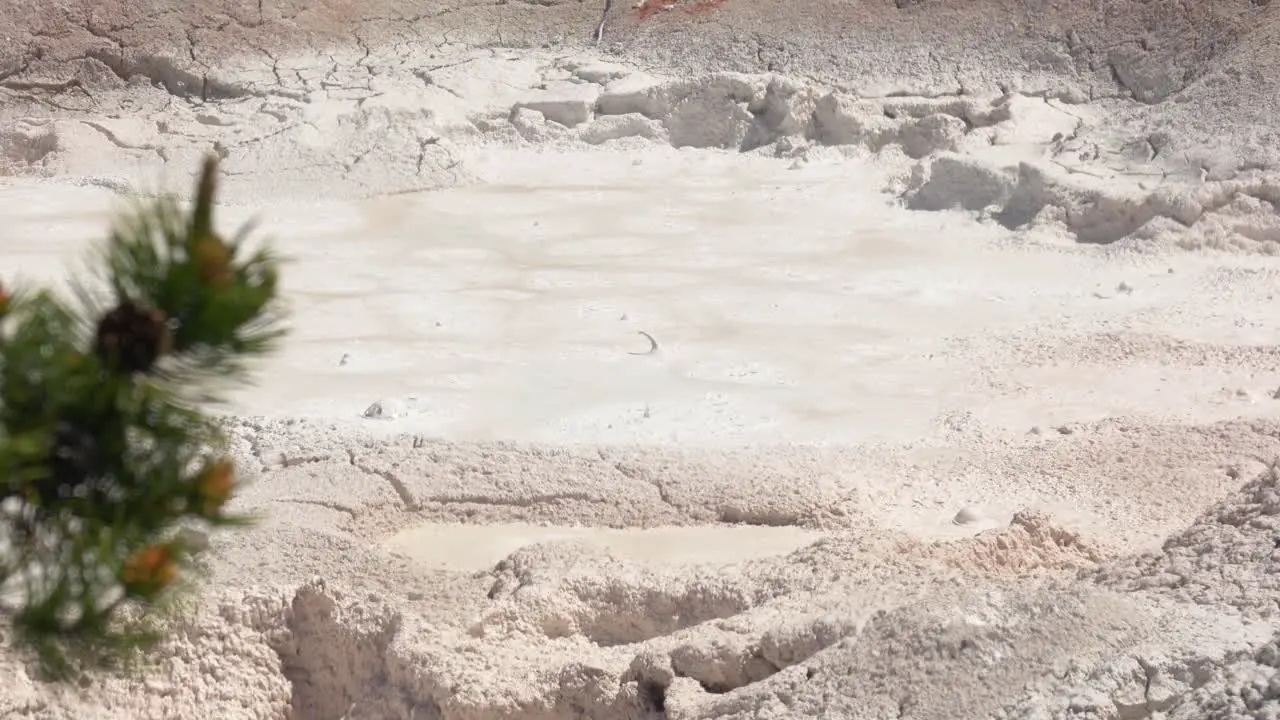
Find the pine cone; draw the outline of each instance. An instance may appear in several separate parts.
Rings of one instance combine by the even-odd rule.
[[[98,324],[96,339],[97,353],[107,367],[125,373],[144,373],[149,371],[158,359],[170,350],[172,339],[165,314],[157,309],[144,309],[126,300],[105,315]]]

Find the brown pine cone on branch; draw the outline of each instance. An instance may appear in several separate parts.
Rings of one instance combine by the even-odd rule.
[[[158,309],[145,309],[127,300],[104,315],[97,326],[96,341],[97,354],[106,367],[126,374],[143,373],[150,371],[159,358],[168,353],[171,347],[172,338],[166,315]]]

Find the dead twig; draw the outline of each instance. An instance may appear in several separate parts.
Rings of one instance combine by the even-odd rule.
[[[594,40],[597,45],[603,40],[606,25],[613,2],[613,0],[605,0],[604,7],[602,12],[601,19],[596,28],[594,35]]]
[[[629,352],[628,354],[637,356],[650,355],[656,353],[659,348],[659,344],[653,336],[644,331],[638,331],[638,333],[650,341],[650,347],[647,351],[641,352]]]

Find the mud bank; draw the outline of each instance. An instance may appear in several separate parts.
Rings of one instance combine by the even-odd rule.
[[[1269,556],[1277,507],[1277,473],[1264,466],[1248,483],[1151,551],[1130,556],[1056,525],[1048,514],[1028,509],[933,542],[883,528],[892,505],[872,476],[963,473],[951,460],[922,465],[900,449],[791,449],[761,478],[761,451],[567,449],[516,444],[457,445],[415,437],[377,439],[313,424],[258,419],[237,424],[242,466],[259,473],[241,508],[272,509],[267,527],[216,539],[208,552],[212,589],[204,605],[187,613],[144,682],[109,675],[55,697],[26,679],[8,688],[5,709],[16,717],[183,717],[191,705],[238,717],[357,718],[643,718],[850,717],[1045,717],[1088,711],[1104,716],[1192,718],[1247,715],[1275,704],[1275,581]],[[797,550],[742,562],[708,559],[699,565],[636,560],[589,540],[565,538],[531,543],[484,570],[459,571],[372,547],[433,516],[483,523],[546,519],[585,525],[699,525],[737,502],[773,511],[753,522],[807,527],[816,538]],[[1081,459],[1118,447],[1157,453],[1169,438],[1142,426],[1098,424],[1057,440]],[[1219,426],[1184,429],[1179,441],[1214,461],[1210,438],[1251,435],[1275,453],[1280,447],[1275,425]],[[1043,443],[991,446],[983,467],[1007,467],[1016,486],[1016,464],[1044,455]],[[1080,503],[1101,506],[1106,496],[1077,486]],[[635,487],[592,480],[614,472]],[[701,491],[716,483],[725,499]]]
[[[640,150],[647,143],[770,155],[801,162],[833,154],[871,155],[895,172],[884,191],[915,210],[965,209],[1010,229],[1050,229],[1083,243],[1133,242],[1274,252],[1280,233],[1273,78],[1263,72],[1280,22],[1274,8],[1242,2],[1216,5],[1213,11],[1121,3],[1105,12],[997,3],[833,3],[813,5],[835,19],[820,28],[805,15],[758,4],[654,1],[640,8],[611,3],[607,12],[571,2],[406,9],[214,5],[148,14],[133,9],[75,8],[44,14],[10,2],[19,38],[0,67],[4,128],[0,133],[0,174],[74,176],[112,188],[149,191],[186,176],[199,154],[213,150],[224,158],[230,202],[261,196],[311,198],[413,192],[477,181],[465,157],[477,145],[532,145],[553,150],[570,144]],[[750,28],[735,54],[725,38]],[[775,40],[785,46],[783,61],[764,51]],[[508,25],[523,29],[511,39],[496,30]]]

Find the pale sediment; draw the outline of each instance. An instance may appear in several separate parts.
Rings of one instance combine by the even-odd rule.
[[[240,507],[268,512],[262,527],[212,539],[207,595],[176,627],[148,678],[102,676],[85,688],[53,689],[37,681],[13,653],[0,658],[0,716],[20,718],[672,718],[1142,718],[1271,717],[1280,706],[1274,564],[1280,429],[1266,411],[1277,351],[1266,318],[1269,257],[1244,257],[1161,291],[1154,280],[1089,293],[1056,324],[958,335],[945,348],[955,362],[988,368],[972,382],[1004,400],[1031,395],[1036,372],[1094,374],[1077,385],[1130,385],[1195,367],[1229,396],[1213,410],[1174,420],[1155,410],[1207,400],[1174,385],[1142,415],[995,431],[968,413],[939,408],[938,432],[911,442],[730,448],[458,441],[295,420],[233,419],[239,465],[251,479]],[[1009,232],[1010,243],[1116,244],[1117,248],[1274,254],[1280,249],[1277,50],[1280,10],[1265,3],[1109,3],[1105,12],[1039,2],[684,2],[645,18],[627,3],[523,2],[455,4],[186,3],[168,10],[65,3],[58,9],[0,0],[0,138],[0,176],[141,190],[185,184],[199,156],[220,154],[232,204],[385,196],[486,181],[486,152],[586,150],[640,157],[654,148],[712,149],[803,166],[854,157],[885,169],[882,191],[911,213],[961,209]],[[818,536],[795,551],[716,556],[699,567],[629,558],[589,529],[728,525]],[[387,544],[426,522],[575,525],[574,537],[525,545],[482,569],[427,562]],[[1188,339],[1228,313],[1239,332],[1228,340]],[[1228,386],[1237,371],[1248,375],[1249,389]]]

